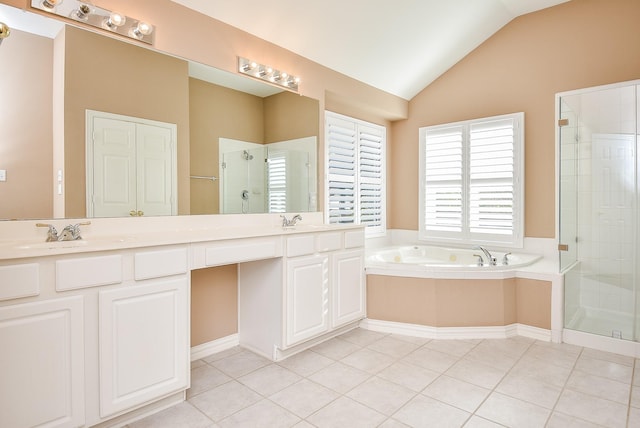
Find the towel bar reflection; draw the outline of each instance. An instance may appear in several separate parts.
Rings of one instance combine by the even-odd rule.
[[[218,178],[214,176],[203,176],[193,175],[189,177],[193,179],[200,179],[211,180],[212,182],[217,180]]]

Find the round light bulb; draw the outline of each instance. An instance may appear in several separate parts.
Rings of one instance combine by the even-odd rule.
[[[139,32],[144,35],[148,35],[152,33],[153,29],[153,27],[149,24],[145,22],[141,21],[138,24],[137,28],[138,32]]]
[[[41,4],[43,8],[49,11],[52,11],[59,5],[64,1],[62,0],[43,0]]]
[[[0,41],[1,43],[2,39],[9,37],[9,36],[11,32],[10,28],[5,24],[2,22],[0,22]]]
[[[126,20],[126,16],[116,12],[112,12],[108,20],[108,25],[110,26],[119,27],[125,24]]]
[[[130,30],[130,35],[131,35],[136,38],[140,39],[144,37],[145,36],[150,35],[153,31],[153,26],[143,21],[139,21],[137,25]]]

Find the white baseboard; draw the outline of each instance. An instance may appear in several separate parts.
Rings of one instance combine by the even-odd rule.
[[[544,341],[551,341],[551,331],[544,329],[516,323],[504,326],[472,327],[436,327],[412,324],[377,320],[365,319],[360,322],[360,327],[365,329],[382,332],[428,338],[431,339],[502,339],[517,336],[522,336]]]
[[[239,345],[239,337],[237,333],[224,337],[205,343],[195,346],[191,348],[191,361],[193,361],[207,357],[218,352],[220,352],[233,347]]]

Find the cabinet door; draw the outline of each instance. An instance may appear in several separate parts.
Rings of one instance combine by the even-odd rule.
[[[363,249],[337,253],[332,255],[332,327],[336,327],[365,317],[365,291],[364,260]]]
[[[287,260],[286,309],[286,345],[290,346],[307,339],[328,331],[328,257],[317,255]]]
[[[169,280],[157,280],[147,285],[125,287],[113,290],[101,291],[99,297],[100,415],[104,417],[129,408],[149,402],[164,395],[184,389],[188,386],[189,358],[188,326],[187,277]]]
[[[84,365],[83,300],[81,296],[71,297],[40,302],[0,307],[0,385],[0,427],[74,427],[84,425]]]

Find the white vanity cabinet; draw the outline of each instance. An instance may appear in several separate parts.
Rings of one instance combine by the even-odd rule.
[[[158,280],[145,285],[138,285],[100,292],[99,299],[100,416],[105,417],[148,402],[188,386],[188,355],[187,280],[183,278]]]
[[[280,360],[352,328],[365,316],[364,255],[364,228],[357,226],[327,226],[319,224],[321,213],[316,213],[314,223],[289,229],[274,227],[269,216],[268,224],[254,225],[253,220],[266,221],[261,217],[243,217],[230,222],[253,228],[183,228],[182,219],[162,219],[162,231],[123,231],[120,222],[112,224],[107,220],[95,219],[96,226],[104,222],[127,237],[89,237],[81,243],[41,243],[23,245],[20,241],[0,244],[0,341],[0,427],[41,426],[59,427],[104,426],[122,426],[134,419],[182,401],[190,384],[190,279],[192,270],[230,264],[238,265],[238,340],[241,345],[273,360]],[[165,222],[176,222],[178,233],[169,233]]]
[[[133,258],[133,282],[127,282],[121,287],[102,290],[98,292],[98,317],[100,414],[102,418],[145,404],[171,393],[186,389],[189,385],[189,302],[188,249],[184,246],[148,251],[137,251]]]
[[[239,334],[240,344],[271,359],[279,360],[327,338],[363,318],[365,314],[364,235],[362,227],[343,231],[330,231],[285,235],[283,239],[283,256],[278,265],[271,260],[240,264],[239,269]]]
[[[92,426],[187,389],[189,385],[189,261],[187,244],[143,249],[137,249],[71,254],[49,257],[34,257],[23,263],[0,262],[0,416],[0,427],[42,426],[61,427]]]
[[[83,299],[83,297],[75,296],[0,307],[0,427],[33,427],[37,426],[60,427],[73,427],[82,426],[85,420],[84,383]]]
[[[285,348],[291,347],[365,317],[364,236],[364,231],[360,229],[341,232],[331,231],[290,237],[286,238],[285,243],[287,258],[285,262],[286,277],[285,290],[285,305],[286,311],[284,320],[286,333],[284,343]]]
[[[319,255],[305,256],[287,260],[286,265],[286,308],[285,323],[286,329],[285,346],[290,346],[329,331],[329,258],[325,255]]]
[[[353,249],[335,253],[331,256],[332,284],[332,309],[331,326],[335,328],[363,318],[365,317],[366,299],[365,289],[364,262],[364,254],[362,249]]]

